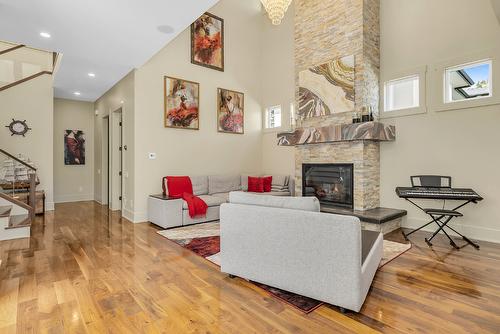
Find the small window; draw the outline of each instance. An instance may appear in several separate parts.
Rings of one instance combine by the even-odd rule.
[[[276,106],[270,107],[266,109],[266,128],[270,129],[275,128],[280,128],[281,126],[282,120],[281,105]]]
[[[491,60],[487,60],[451,67],[445,69],[445,103],[477,99],[492,96],[492,81]]]
[[[388,81],[384,85],[384,112],[414,108],[418,108],[420,99],[419,94],[419,88],[420,84],[418,75],[415,75],[406,77]]]

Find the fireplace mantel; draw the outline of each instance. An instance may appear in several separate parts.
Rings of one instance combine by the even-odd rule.
[[[318,127],[309,127],[299,128],[291,132],[281,132],[277,134],[279,146],[290,146],[325,143],[363,140],[376,141],[394,141],[396,136],[395,130],[395,126],[386,124],[379,122],[363,122],[365,123],[343,124],[333,125]]]

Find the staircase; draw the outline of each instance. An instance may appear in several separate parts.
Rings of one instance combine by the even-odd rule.
[[[56,67],[59,54],[55,52],[49,52],[28,47],[24,45],[19,45],[4,41],[0,41],[0,92],[8,89],[43,75],[52,75]]]
[[[30,237],[30,226],[34,222],[35,214],[35,190],[37,181],[36,168],[19,157],[0,149],[0,240],[7,240]],[[20,200],[20,194],[24,195],[28,193],[28,204]]]
[[[13,205],[7,206],[0,206],[0,241],[4,240],[8,240],[22,238],[30,238],[30,232],[31,220],[28,214],[13,215],[11,214]]]

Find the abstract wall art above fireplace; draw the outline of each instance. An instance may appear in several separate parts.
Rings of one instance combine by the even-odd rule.
[[[299,93],[298,100],[299,104],[298,117],[303,120],[308,118],[324,116],[330,115],[336,113],[349,112],[354,110],[354,103],[355,93],[354,89],[355,67],[355,62],[354,55],[334,59],[326,63],[312,67],[299,73]]]

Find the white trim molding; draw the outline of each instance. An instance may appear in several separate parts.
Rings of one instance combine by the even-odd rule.
[[[434,111],[445,111],[479,107],[491,105],[500,104],[500,49],[493,49],[485,51],[478,52],[434,64],[430,66],[429,75],[429,106]],[[491,61],[491,74],[492,82],[490,82],[491,88],[491,96],[481,98],[459,101],[445,102],[445,75],[446,69],[453,67],[485,60]]]
[[[427,66],[423,65],[415,68],[390,72],[385,74],[380,80],[380,104],[379,113],[380,119],[383,119],[421,114],[427,113],[427,97],[426,93],[427,79]],[[418,107],[409,108],[387,111],[385,111],[385,84],[388,82],[413,76],[418,76],[419,80],[419,103]]]

